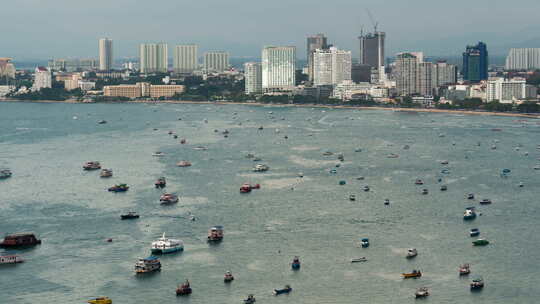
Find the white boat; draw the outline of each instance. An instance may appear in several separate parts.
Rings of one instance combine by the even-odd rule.
[[[24,259],[22,257],[15,255],[10,255],[8,256],[0,256],[0,264],[13,264],[20,263],[24,262]]]
[[[417,256],[418,254],[417,250],[415,248],[411,248],[409,249],[408,250],[407,255],[406,257],[410,259],[411,258],[413,258]]]
[[[152,242],[151,247],[151,252],[157,254],[161,253],[162,254],[171,253],[184,250],[184,244],[182,240],[179,240],[166,238],[165,234],[164,232],[161,238],[160,238],[156,241]]]
[[[269,170],[269,167],[267,165],[261,164],[257,164],[253,169],[254,172],[264,172]]]
[[[367,260],[367,258],[366,257],[363,257],[359,258],[355,258],[351,259],[351,263],[366,262]]]
[[[157,157],[161,157],[165,156],[165,153],[164,152],[156,151],[158,152],[154,152],[152,155],[152,156]]]

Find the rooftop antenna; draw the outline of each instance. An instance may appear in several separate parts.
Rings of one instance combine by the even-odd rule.
[[[374,28],[374,33],[377,33],[378,22],[376,22],[374,18],[369,9],[366,8],[367,13],[369,17]]]

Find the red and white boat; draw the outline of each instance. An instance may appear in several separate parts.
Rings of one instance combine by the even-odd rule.
[[[179,167],[188,167],[192,165],[190,162],[186,161],[181,161],[176,164]]]
[[[252,185],[248,183],[244,183],[240,188],[240,193],[248,193],[252,191],[250,190],[256,189],[260,189],[260,184],[258,184]]]

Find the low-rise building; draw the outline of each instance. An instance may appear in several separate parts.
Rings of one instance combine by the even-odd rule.
[[[104,96],[135,98],[148,97],[155,98],[168,97],[172,97],[176,94],[184,93],[186,87],[182,85],[152,85],[148,83],[138,83],[134,85],[127,85],[105,86],[104,89]]]
[[[537,96],[531,94],[531,90],[527,88],[526,80],[523,78],[515,78],[511,79],[499,78],[490,78],[487,83],[487,102],[497,100],[502,103],[511,103],[518,100],[522,100],[530,98],[534,98]]]
[[[16,70],[13,63],[11,63],[12,58],[0,58],[0,77],[16,78],[15,77]]]

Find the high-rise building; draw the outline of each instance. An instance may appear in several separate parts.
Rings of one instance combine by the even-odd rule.
[[[11,63],[12,58],[0,58],[0,77],[16,78],[15,77],[15,67],[13,63]]]
[[[430,62],[419,62],[417,65],[416,86],[417,84],[416,93],[425,96],[433,96],[433,64]]]
[[[229,54],[225,52],[217,51],[210,52],[206,52],[204,55],[204,68],[205,72],[216,72],[220,73],[225,71],[229,69]]]
[[[245,93],[248,95],[254,94],[258,94],[262,93],[262,67],[261,63],[257,62],[248,62],[244,64],[245,74]]]
[[[262,53],[262,86],[264,91],[268,92],[286,90],[291,90],[295,85],[295,76],[296,48],[293,46],[268,46],[263,48]]]
[[[141,44],[139,49],[140,61],[140,73],[154,73],[158,72],[165,73],[168,71],[168,47],[166,43],[153,43],[149,44]]]
[[[326,85],[336,85],[346,80],[351,80],[351,52],[340,50],[332,46],[329,50],[318,49],[313,52],[313,75],[314,77],[313,84],[317,86]]]
[[[451,84],[455,84],[457,81],[457,67],[444,61],[440,61],[433,64],[432,79],[433,87],[436,88],[444,85]]]
[[[507,57],[505,66],[506,70],[527,70],[540,69],[540,48],[511,48]]]
[[[198,46],[193,44],[189,45],[179,45],[175,46],[173,58],[173,69],[175,73],[191,73],[198,68]]]
[[[113,61],[113,43],[112,39],[104,38],[99,40],[99,69],[103,71],[108,71],[112,69]]]
[[[371,67],[368,65],[361,64],[355,63],[356,64],[352,64],[351,71],[351,78],[354,83],[371,82]]]
[[[418,85],[417,81],[419,77],[417,77],[419,64],[422,62],[419,57],[413,53],[401,53],[396,56],[395,66],[395,70],[396,88],[399,95],[411,95],[419,93]]]
[[[318,34],[313,36],[309,36],[307,39],[307,52],[306,57],[308,64],[308,73],[309,79],[312,83],[313,81],[313,53],[318,49],[323,50],[328,49],[327,38],[323,35],[325,34]]]
[[[95,70],[99,68],[99,62],[95,59],[88,58],[90,59],[53,59],[48,61],[48,69],[51,71],[75,72],[90,71]]]
[[[471,46],[467,46],[466,50],[463,54],[463,79],[472,82],[477,82],[488,79],[488,53],[486,44],[480,41],[477,45]]]
[[[385,65],[385,32],[374,31],[374,33],[362,34],[358,37],[360,44],[360,64],[369,65],[371,68],[379,70]]]
[[[34,78],[34,82],[32,88],[33,91],[38,91],[44,88],[51,88],[52,86],[52,77],[51,73],[47,68],[43,67],[38,67],[35,69]]]
[[[487,100],[488,102],[497,100],[502,103],[510,103],[516,100],[524,99],[528,98],[535,97],[536,94],[531,94],[525,79],[521,78],[508,79],[500,78],[490,78],[487,83]]]

